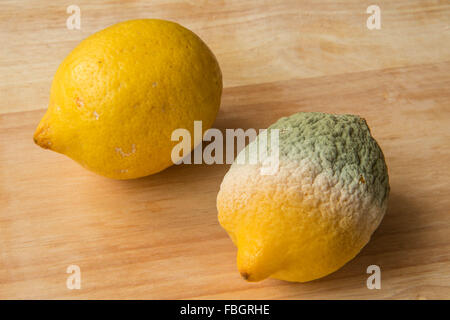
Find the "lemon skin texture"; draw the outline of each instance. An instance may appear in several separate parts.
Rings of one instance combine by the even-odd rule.
[[[364,119],[353,115],[336,115],[320,113],[299,113],[279,120],[267,130],[279,129],[279,167],[274,175],[261,175],[261,161],[255,164],[238,164],[237,160],[251,153],[249,147],[259,141],[259,136],[241,152],[223,179],[217,199],[218,217],[220,224],[228,233],[238,249],[237,266],[242,277],[249,281],[259,281],[268,277],[295,282],[304,282],[323,277],[339,269],[362,249],[380,223],[386,211],[389,191],[388,173],[383,154],[377,143],[372,137]]]
[[[172,165],[171,153],[173,147],[180,141],[170,141],[173,130],[180,128],[187,129],[194,136],[194,120],[202,121],[204,131],[211,127],[219,110],[222,88],[222,77],[220,67],[212,52],[197,35],[176,23],[162,20],[144,19],[118,23],[92,35],[83,41],[66,57],[57,70],[52,83],[48,110],[39,124],[33,139],[40,146],[67,155],[88,169],[107,177],[118,179],[136,178],[156,173]],[[192,149],[202,140],[191,141]]]

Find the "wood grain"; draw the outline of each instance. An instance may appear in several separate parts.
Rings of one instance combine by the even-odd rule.
[[[450,15],[450,5],[445,1],[377,1],[382,11],[382,30],[368,31],[365,24],[367,1],[193,1],[165,1],[77,1],[82,13],[82,26],[80,31],[65,29],[66,9],[71,1],[3,1],[0,10],[0,40],[2,44],[0,70],[0,298],[117,298],[158,298],[305,299],[338,298],[375,299],[379,298],[410,299],[450,298]],[[258,283],[247,283],[240,278],[235,265],[235,248],[217,222],[215,199],[227,165],[196,165],[174,166],[156,175],[131,181],[114,181],[90,173],[66,157],[36,147],[31,139],[34,129],[45,110],[52,75],[63,58],[83,37],[122,19],[153,17],[175,20],[197,32],[215,52],[222,67],[225,85],[221,108],[215,128],[264,128],[280,117],[301,111],[316,111],[359,114],[366,119],[386,156],[392,191],[387,215],[369,243],[357,257],[337,272],[325,278],[304,284],[268,280]],[[380,265],[382,272],[382,290],[368,290],[366,268],[372,264]],[[73,264],[79,265],[82,273],[82,290],[68,290],[66,268]]]

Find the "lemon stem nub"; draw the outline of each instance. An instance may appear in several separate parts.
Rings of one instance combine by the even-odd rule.
[[[45,149],[51,149],[52,144],[48,135],[48,126],[44,124],[41,122],[38,127],[33,137],[34,142],[39,146]]]

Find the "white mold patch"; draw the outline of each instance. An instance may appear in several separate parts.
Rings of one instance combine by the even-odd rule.
[[[84,100],[78,97],[74,99],[76,100],[75,101],[78,107],[84,107],[85,105]]]
[[[100,119],[99,118],[99,115],[94,109],[93,113],[92,113],[96,120]]]
[[[136,149],[135,144],[132,144],[131,151],[129,152],[128,153],[123,151],[120,147],[116,147],[115,150],[115,151],[123,157],[127,157],[135,153],[136,151]]]

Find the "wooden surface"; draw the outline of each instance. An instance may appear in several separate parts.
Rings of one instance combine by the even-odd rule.
[[[409,298],[415,299],[450,298],[450,3],[446,1],[278,1],[154,1],[1,1],[0,10],[0,298],[230,298],[234,299]],[[114,181],[90,173],[68,158],[33,145],[32,134],[46,108],[52,76],[61,61],[82,38],[113,23],[132,18],[163,18],[177,21],[199,34],[216,54],[222,68],[225,88],[215,128],[264,128],[280,117],[300,111],[318,111],[358,114],[366,118],[385,154],[390,173],[391,191],[388,213],[370,242],[357,257],[337,272],[323,279],[303,284],[269,280],[250,284],[240,278],[235,265],[236,249],[217,222],[215,205],[216,195],[228,165],[196,165],[174,166],[156,175],[132,181]],[[372,3],[381,7],[382,29],[370,31],[366,26],[366,9]],[[368,290],[366,268],[372,264],[380,265],[382,274],[382,290]],[[81,9],[81,30],[67,30],[66,6],[77,3]],[[81,269],[81,290],[68,290],[66,267],[77,264]]]

